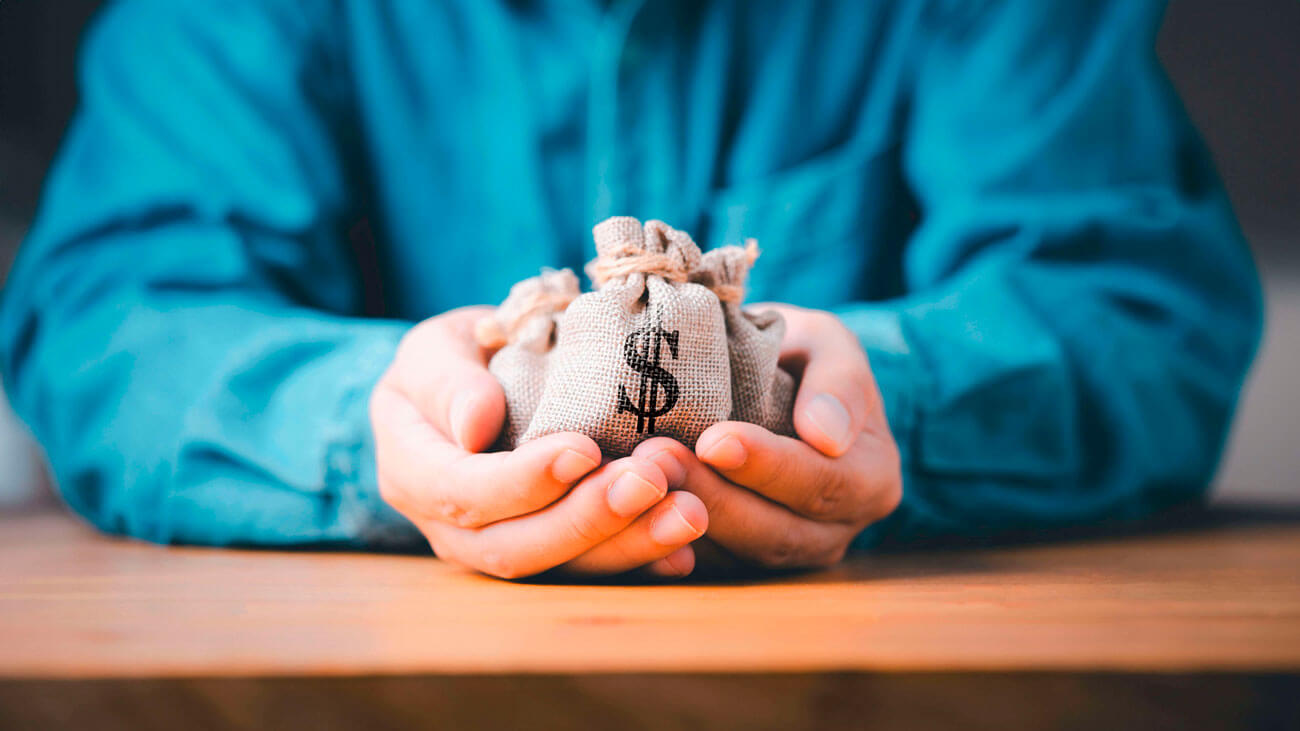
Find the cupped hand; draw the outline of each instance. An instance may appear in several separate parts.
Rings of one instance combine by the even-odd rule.
[[[370,408],[381,497],[421,530],[439,557],[502,578],[519,578],[554,569],[581,575],[617,574],[639,568],[666,577],[687,575],[695,565],[690,543],[703,533],[709,521],[699,497],[676,489],[685,475],[670,455],[654,461],[638,455],[602,463],[601,451],[592,439],[576,433],[552,434],[504,452],[487,452],[502,428],[506,408],[503,390],[486,368],[490,353],[479,347],[473,336],[474,323],[491,309],[477,307],[455,310],[422,322],[404,336],[393,362],[372,391]],[[677,482],[669,479],[659,463],[667,467]]]
[[[764,305],[781,312],[788,325],[781,356],[782,366],[800,378],[794,406],[794,427],[798,438],[777,435],[751,423],[725,422],[710,427],[699,437],[693,451],[672,439],[658,438],[641,443],[632,455],[653,461],[703,501],[709,515],[708,539],[725,550],[710,555],[739,558],[742,562],[768,568],[826,567],[841,560],[853,539],[868,525],[888,515],[898,505],[902,494],[900,459],[867,358],[856,337],[831,313],[779,305]]]

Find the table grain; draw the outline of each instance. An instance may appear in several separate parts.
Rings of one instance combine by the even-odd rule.
[[[65,514],[0,517],[0,678],[111,678],[658,673],[998,672],[1293,673],[1300,668],[1300,520],[1222,521],[1185,530],[1057,543],[889,554],[856,558],[833,570],[738,582],[700,582],[675,585],[578,585],[501,581],[459,569],[431,557],[165,547],[101,535]]]

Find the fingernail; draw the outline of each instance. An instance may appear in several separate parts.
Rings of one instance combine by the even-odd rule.
[[[655,453],[649,458],[664,472],[669,489],[681,487],[685,480],[686,472],[685,468],[680,462],[669,450],[665,449]]]
[[[747,459],[747,451],[741,442],[735,437],[731,435],[726,435],[710,447],[701,455],[706,462],[719,469],[726,470],[736,469],[744,465]]]
[[[673,545],[688,542],[698,537],[702,533],[695,528],[674,505],[669,510],[665,511],[652,522],[650,529],[651,538],[662,545]]]
[[[458,445],[465,447],[464,433],[467,427],[468,417],[470,413],[474,396],[471,392],[462,392],[455,397],[448,414],[449,425],[452,431],[452,435]]]
[[[554,479],[563,483],[572,483],[588,473],[597,466],[598,462],[586,455],[572,449],[564,449],[555,459],[552,464],[551,472]]]
[[[607,491],[607,502],[612,511],[619,516],[628,517],[638,514],[659,500],[662,494],[657,486],[634,472],[629,471],[617,478]]]
[[[840,401],[832,395],[823,393],[814,397],[804,409],[804,416],[809,421],[830,441],[841,449],[846,448],[850,435],[851,416],[848,411]]]

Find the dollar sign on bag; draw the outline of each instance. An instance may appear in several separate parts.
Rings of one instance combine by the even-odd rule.
[[[655,419],[665,415],[675,406],[679,396],[679,386],[673,375],[659,365],[663,354],[662,344],[666,342],[672,359],[676,360],[678,356],[679,331],[666,331],[656,322],[647,327],[634,331],[627,336],[624,347],[624,355],[629,366],[640,374],[640,389],[638,398],[635,402],[630,398],[625,385],[620,385],[619,396],[619,413],[627,412],[637,416],[637,433],[652,433],[655,428]]]

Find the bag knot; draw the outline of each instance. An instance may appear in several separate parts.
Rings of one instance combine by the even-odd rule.
[[[599,287],[612,280],[638,273],[658,276],[666,280],[678,283],[687,282],[700,263],[702,254],[688,233],[674,229],[661,221],[651,220],[642,225],[637,219],[630,217],[611,217],[592,228],[598,257],[588,264],[586,270],[595,285]]]
[[[500,348],[509,343],[548,340],[553,332],[555,316],[564,311],[580,292],[579,284],[575,274],[567,268],[560,270],[544,269],[539,276],[523,280],[512,287],[508,297],[492,314],[481,319],[475,324],[475,339],[481,347],[492,349]]]
[[[747,276],[760,253],[755,239],[747,239],[744,247],[732,245],[712,250],[703,255],[701,264],[690,280],[709,288],[724,304],[740,305],[745,298]]]

